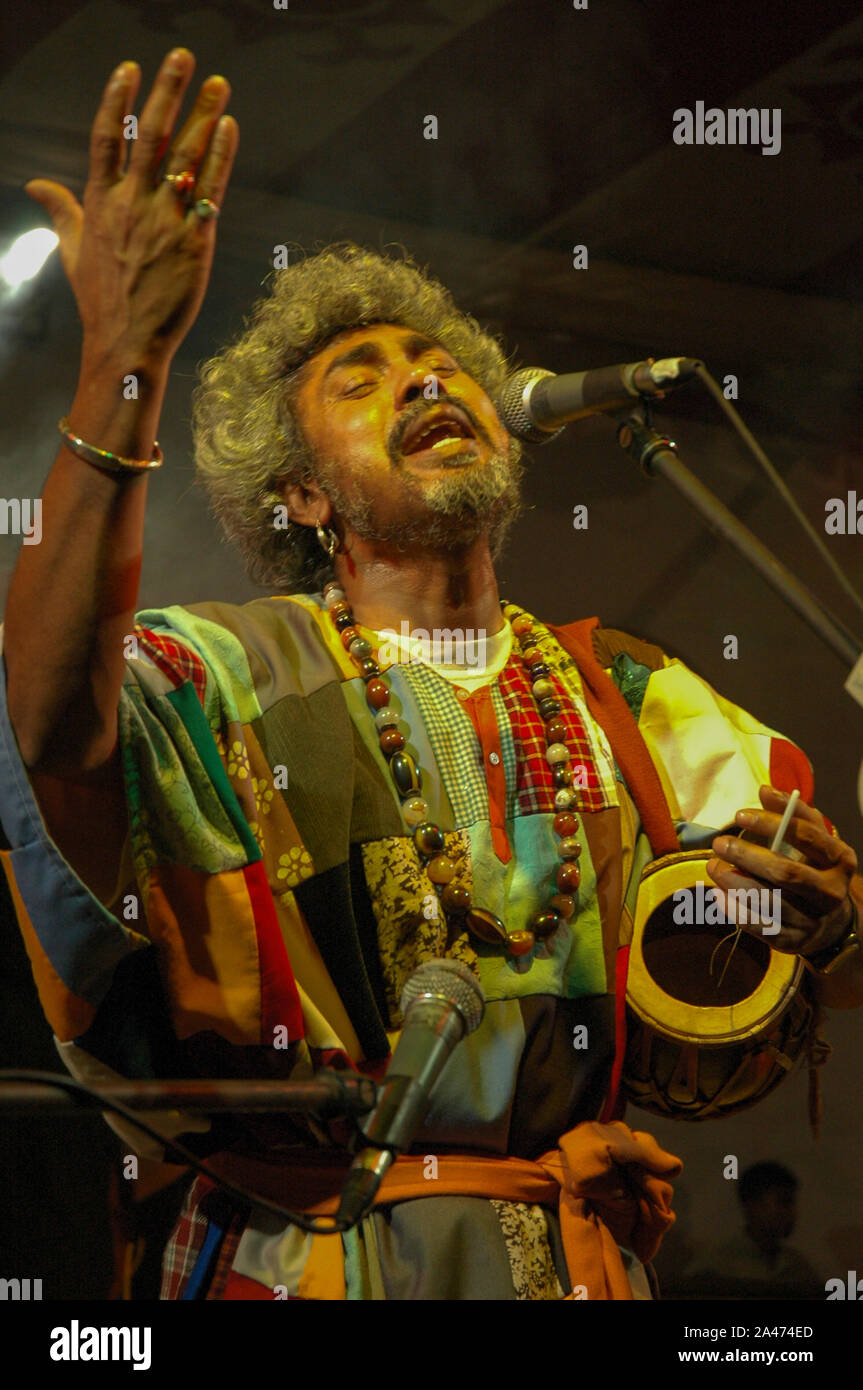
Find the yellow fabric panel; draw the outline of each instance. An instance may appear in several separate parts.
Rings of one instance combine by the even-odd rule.
[[[232,1043],[243,1045],[261,1044],[260,966],[252,906],[242,869],[209,875],[181,865],[156,865],[149,886],[147,913],[153,942],[158,949],[173,1022],[178,1038],[185,1039],[201,1029],[213,1029]]]
[[[310,1046],[326,1048],[335,1047],[342,1048],[354,1062],[359,1062],[363,1055],[357,1036],[293,894],[284,893],[275,899],[278,918],[300,996],[307,1040]]]
[[[274,773],[251,726],[229,723],[225,731],[215,733],[215,743],[225,763],[228,777],[245,817],[263,855],[271,888],[275,896],[292,885],[278,869],[285,867],[292,858],[291,851],[296,849],[300,853],[292,857],[298,866],[294,881],[313,876],[314,866],[308,852],[299,863],[304,846],[282,791],[276,784]],[[274,856],[273,845],[279,848],[280,856]]]
[[[349,680],[356,679],[358,675],[356,664],[346,650],[326,608],[321,608],[310,599],[303,595],[292,595],[288,601],[301,605],[313,618],[323,637],[325,645],[335,660],[344,679]],[[388,659],[398,654],[390,650],[390,644],[386,642],[384,651],[376,654],[382,671],[386,671],[395,665],[400,664],[403,658],[399,656],[397,660]],[[377,649],[380,638],[379,632],[355,622],[357,633],[372,644],[373,649]]]
[[[759,804],[758,787],[769,780],[770,738],[781,736],[726,699],[679,661],[673,659],[664,670],[651,674],[638,724],[655,764],[673,818],[720,828],[730,823],[737,808]]]
[[[322,634],[325,645],[335,659],[344,679],[356,679],[358,672],[355,663],[345,649],[340,636],[334,626],[326,608],[322,608],[309,597],[300,594],[291,596],[285,601],[300,605],[310,614]],[[367,637],[367,630],[357,628]]]
[[[16,883],[9,851],[0,854],[13,905],[31,965],[44,1014],[55,1035],[61,1042],[68,1042],[86,1032],[95,1017],[96,1008],[70,992],[50,962],[33,927]]]
[[[309,1048],[331,1049],[336,1048],[349,1053],[353,1060],[360,1060],[356,1053],[350,1052],[343,1039],[334,1030],[328,1020],[312,1000],[297,978],[297,987],[300,998],[306,1042]]]
[[[313,1235],[310,1253],[299,1283],[298,1297],[309,1300],[332,1301],[346,1300],[346,1282],[342,1240],[336,1235]]]

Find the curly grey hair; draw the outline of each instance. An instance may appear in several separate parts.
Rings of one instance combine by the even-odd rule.
[[[204,364],[191,402],[196,468],[227,538],[240,546],[250,578],[263,587],[291,591],[313,591],[319,584],[322,556],[313,528],[290,522],[284,530],[274,527],[274,509],[283,502],[277,487],[318,477],[315,458],[296,419],[294,403],[303,364],[340,332],[380,322],[401,324],[440,343],[492,399],[504,381],[509,366],[501,346],[470,316],[457,308],[448,290],[421,270],[404,249],[402,260],[392,259],[345,241],[272,273],[271,293],[257,301],[240,337]],[[522,449],[512,438],[511,461],[516,467]]]

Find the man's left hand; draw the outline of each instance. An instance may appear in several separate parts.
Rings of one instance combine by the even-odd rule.
[[[781,930],[764,934],[764,917],[748,922],[738,920],[738,924],[755,936],[768,940],[771,949],[807,956],[823,951],[837,943],[846,932],[854,911],[848,888],[857,868],[857,856],[853,848],[828,829],[822,814],[799,799],[785,833],[784,842],[800,852],[801,860],[769,850],[781,820],[789,795],[765,785],[758,792],[763,808],[738,810],[734,819],[745,833],[745,840],[723,833],[711,843],[717,858],[709,860],[706,871],[720,890],[779,888],[781,906]]]

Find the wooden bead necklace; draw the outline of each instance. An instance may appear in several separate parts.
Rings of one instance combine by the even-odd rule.
[[[390,706],[390,692],[369,642],[360,635],[342,587],[333,579],[324,585],[323,595],[330,619],[365,684],[366,699],[376,726],[380,746],[401,804],[402,814],[422,864],[446,915],[463,919],[464,926],[473,937],[487,944],[505,947],[509,956],[526,956],[538,941],[545,941],[574,916],[580,879],[577,807],[577,794],[573,787],[573,771],[566,742],[567,730],[547,659],[536,644],[533,617],[515,605],[502,602],[502,609],[518,642],[546,737],[546,759],[550,766],[555,789],[555,815],[551,826],[558,838],[557,853],[561,862],[556,871],[553,892],[548,907],[534,914],[526,927],[509,932],[495,913],[473,905],[469,890],[454,882],[457,866],[445,852],[445,834],[429,817],[429,808],[422,796],[422,775],[412,756],[404,751],[407,740],[399,728],[399,716]]]

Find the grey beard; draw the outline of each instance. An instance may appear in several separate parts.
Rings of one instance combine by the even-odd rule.
[[[397,485],[407,493],[422,497],[428,509],[425,516],[407,515],[401,519],[386,523],[374,518],[370,499],[345,494],[336,480],[337,470],[328,463],[318,468],[318,478],[332,502],[336,516],[363,540],[388,543],[397,551],[407,552],[417,547],[457,548],[487,534],[493,556],[499,552],[511,526],[522,510],[521,485],[524,469],[518,459],[494,453],[481,468],[453,469],[452,473],[425,484],[415,477],[398,472]]]

